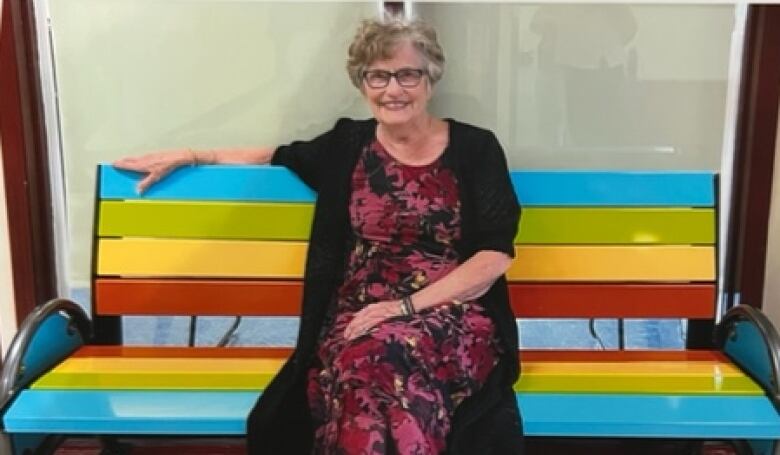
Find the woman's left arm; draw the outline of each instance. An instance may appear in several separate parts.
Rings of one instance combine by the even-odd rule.
[[[491,132],[484,137],[479,158],[474,163],[470,197],[475,201],[476,239],[476,253],[439,280],[416,292],[410,297],[415,311],[450,302],[476,299],[488,291],[495,281],[507,271],[514,257],[514,239],[517,231],[521,209],[510,178],[506,158],[498,141]],[[345,330],[345,338],[355,338],[383,320],[403,314],[400,302],[395,300],[378,302],[367,306],[358,312]]]
[[[490,288],[497,278],[503,275],[511,265],[512,258],[502,252],[484,250],[478,252],[439,280],[415,293],[411,297],[414,310],[418,311],[447,302],[461,302],[479,298]]]
[[[427,308],[451,302],[462,302],[476,299],[483,295],[490,288],[497,278],[504,274],[511,264],[512,258],[503,252],[484,250],[478,252],[440,279],[410,296],[414,311],[418,312]],[[358,312],[345,330],[345,338],[351,339],[361,335],[374,326],[389,318],[403,315],[402,304],[401,300],[390,300],[377,302],[367,306]]]
[[[415,309],[419,310],[434,305],[456,300],[460,301],[476,299],[488,291],[495,281],[509,269],[515,254],[514,242],[518,229],[521,210],[510,175],[505,154],[498,140],[493,133],[487,131],[483,134],[479,154],[473,156],[468,166],[472,171],[465,195],[472,203],[473,209],[470,216],[474,227],[471,238],[474,245],[473,254],[455,269],[440,280],[417,292],[412,297]]]

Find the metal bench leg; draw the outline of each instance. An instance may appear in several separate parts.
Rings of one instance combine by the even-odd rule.
[[[132,445],[127,443],[121,443],[117,438],[108,436],[100,436],[100,440],[102,448],[100,454],[103,455],[127,455],[131,453],[132,449]]]
[[[0,455],[49,455],[55,452],[64,438],[56,435],[48,435],[32,434],[12,435],[0,430]]]
[[[7,433],[0,431],[0,454],[13,454],[13,447],[10,436]]]
[[[752,440],[750,441],[746,441],[746,445],[748,445],[751,451],[746,453],[750,453],[754,455],[780,455],[780,447],[778,447],[777,441],[767,440]]]

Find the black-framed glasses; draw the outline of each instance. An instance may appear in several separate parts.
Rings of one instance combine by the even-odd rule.
[[[363,77],[367,85],[371,88],[378,89],[387,87],[391,79],[394,77],[400,86],[406,88],[413,88],[418,86],[426,72],[425,70],[414,68],[402,68],[394,72],[383,70],[367,70],[363,72]]]

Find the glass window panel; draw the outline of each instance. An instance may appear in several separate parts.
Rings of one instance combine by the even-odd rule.
[[[164,345],[187,346],[189,337],[190,317],[169,317],[133,316],[123,318],[124,344],[129,345]],[[299,321],[298,317],[243,317],[237,330],[228,345],[235,346],[294,346],[298,331]],[[233,317],[198,317],[196,325],[195,346],[216,346],[235,321]]]
[[[421,3],[415,4],[416,12],[436,26],[447,57],[447,67],[433,100],[434,110],[441,115],[453,117],[493,129],[503,144],[513,167],[544,168],[719,169],[724,123],[729,50],[734,21],[734,5],[516,4]]]
[[[595,336],[590,329],[590,321],[586,319],[523,319],[518,321],[521,347],[527,349],[552,349],[563,348],[586,349],[619,349],[618,321],[614,319],[597,319],[594,324]],[[685,320],[671,319],[629,319],[624,321],[624,345],[626,349],[684,349],[687,324]]]

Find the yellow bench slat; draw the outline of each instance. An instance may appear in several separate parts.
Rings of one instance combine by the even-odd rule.
[[[507,273],[509,281],[712,281],[715,277],[715,251],[713,247],[695,246],[516,246],[516,257]]]
[[[160,358],[138,357],[74,357],[66,360],[51,371],[58,373],[109,372],[116,373],[133,373],[156,372],[187,373],[196,374],[213,372],[228,374],[235,372],[241,373],[247,371],[277,371],[283,364],[286,359],[278,358]],[[712,361],[696,361],[682,362],[676,361],[598,362],[533,361],[523,362],[524,367],[523,374],[575,374],[584,375],[593,374],[648,375],[656,374],[677,375],[744,376],[740,369],[731,363]]]
[[[221,373],[225,374],[264,371],[277,371],[283,364],[286,359],[276,358],[203,358],[199,359],[183,358],[150,358],[110,357],[80,357],[67,359],[51,371],[58,373],[106,372],[119,373],[126,373],[167,372],[181,374]]]
[[[582,393],[701,394],[756,395],[763,393],[753,381],[733,365],[722,362],[559,362],[530,361],[524,363],[522,376],[515,386],[518,391],[539,392]],[[200,358],[103,358],[81,357],[67,360],[33,384],[34,389],[130,389],[153,390],[157,389],[258,390],[266,386],[282,365],[283,359],[232,358],[228,359]]]
[[[123,239],[100,239],[99,244],[97,271],[99,275],[179,277],[184,276],[302,278],[307,244],[302,242],[201,240],[127,238]],[[517,281],[712,281],[715,275],[714,247],[692,246],[517,246],[515,260],[507,273],[509,280]]]
[[[97,272],[101,275],[146,276],[192,276],[302,278],[307,246],[306,242],[250,241],[137,239],[101,239],[99,243]]]

